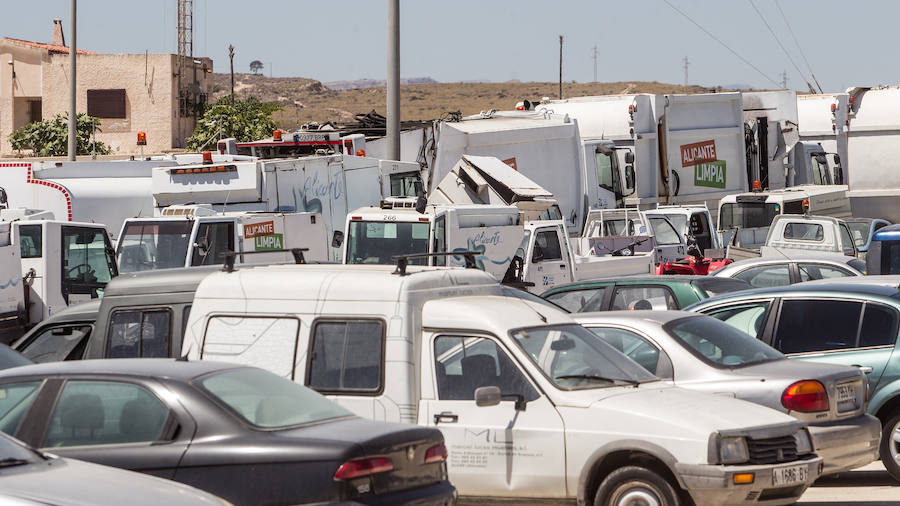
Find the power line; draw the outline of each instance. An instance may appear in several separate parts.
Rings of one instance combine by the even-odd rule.
[[[815,93],[815,90],[806,78],[803,72],[799,68],[774,31],[755,4],[752,0],[748,0],[751,6],[758,15],[788,59],[798,73],[806,84],[812,93]]]
[[[820,93],[824,93],[823,92],[822,88],[817,79],[808,61],[802,48],[799,44],[798,40],[788,20],[780,6],[777,0],[773,0],[782,17],[782,18],[790,33],[809,71],[811,76],[816,84],[818,88]]]
[[[702,31],[729,51],[740,60],[752,68],[766,79],[777,87],[778,83],[738,53],[724,42],[711,33],[681,10],[676,7],[668,0],[663,0],[666,4],[696,26]]]

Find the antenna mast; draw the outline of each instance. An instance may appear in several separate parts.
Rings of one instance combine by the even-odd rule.
[[[596,44],[593,48],[593,61],[594,67],[593,82],[597,83],[598,79],[598,48]]]
[[[688,68],[690,63],[687,56],[685,56],[683,60],[684,78],[684,86],[687,87],[689,82],[688,75]]]

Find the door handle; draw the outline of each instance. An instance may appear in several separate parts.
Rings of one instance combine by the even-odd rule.
[[[442,422],[445,423],[458,423],[458,415],[450,412],[445,411],[434,415],[434,423],[438,424]]]
[[[873,367],[869,366],[864,366],[856,364],[854,364],[853,367],[856,367],[860,369],[863,373],[868,374],[873,372]]]
[[[561,264],[560,267],[560,269],[564,269],[562,270],[566,269],[566,264]]]

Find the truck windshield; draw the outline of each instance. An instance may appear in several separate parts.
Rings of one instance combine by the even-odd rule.
[[[650,218],[649,221],[657,244],[663,245],[681,244],[681,239],[678,233],[666,219],[662,218]]]
[[[853,241],[858,248],[864,246],[869,240],[870,222],[846,222],[852,234]]]
[[[779,212],[779,204],[769,203],[726,203],[721,205],[719,213],[719,230],[727,230],[733,228],[749,228],[766,227],[770,226],[773,219]]]
[[[889,241],[883,240],[881,248],[881,270],[880,274],[886,275],[891,274],[900,274],[900,241]]]
[[[63,282],[68,283],[89,285],[93,287],[105,285],[111,278],[117,275],[115,264],[112,257],[112,249],[104,229],[96,228],[66,226],[62,228],[63,263],[64,269]]]
[[[117,259],[120,271],[124,273],[130,272],[168,268],[184,267],[185,263],[192,229],[194,222],[190,220],[178,220],[176,221],[140,221],[127,223],[119,239],[117,253]]]
[[[565,390],[612,387],[658,380],[641,366],[583,327],[576,325],[554,325],[516,330],[511,333],[512,337],[538,368],[559,388]]]
[[[387,222],[351,221],[348,232],[347,263],[354,264],[393,264],[391,256],[428,252],[429,222]],[[427,258],[410,260],[409,265],[427,265]]]

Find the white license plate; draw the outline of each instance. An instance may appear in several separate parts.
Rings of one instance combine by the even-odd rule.
[[[792,467],[778,468],[773,470],[773,486],[778,486],[805,483],[808,479],[808,465],[801,465]]]
[[[837,396],[838,411],[843,412],[857,409],[856,394],[856,388],[852,385],[840,385],[836,386]]]

